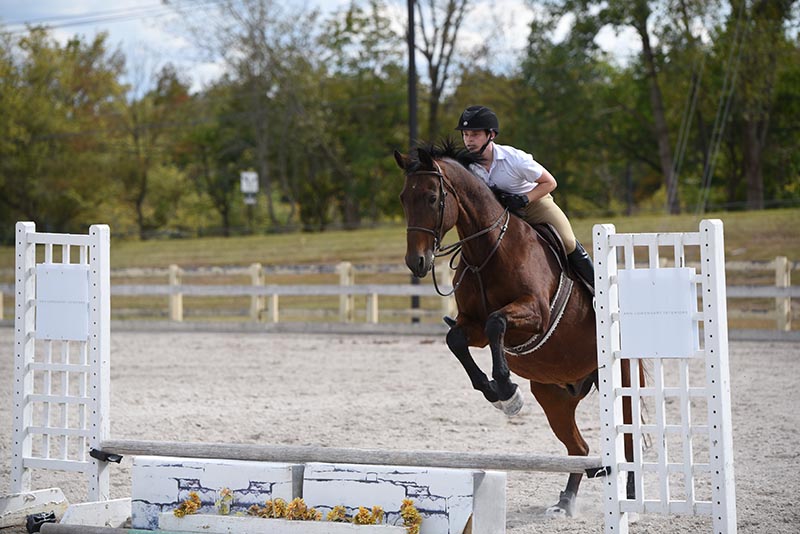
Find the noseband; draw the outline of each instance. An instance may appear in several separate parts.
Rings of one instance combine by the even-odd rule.
[[[441,240],[444,221],[445,200],[447,193],[445,186],[456,196],[458,195],[452,185],[445,180],[440,166],[434,161],[436,170],[429,170],[417,171],[409,174],[422,175],[434,175],[438,177],[439,185],[439,200],[438,223],[434,229],[416,226],[407,226],[407,232],[417,231],[431,234],[434,238],[433,256],[436,258],[441,257],[452,256],[450,260],[450,268],[455,270],[454,261],[455,257],[461,250],[463,244],[487,233],[498,227],[505,215],[505,221],[502,225],[499,236],[492,249],[481,265],[475,267],[465,262],[466,266],[458,280],[453,286],[450,292],[444,293],[439,289],[435,272],[435,262],[433,262],[431,268],[434,288],[440,296],[448,296],[454,294],[463,280],[466,273],[471,271],[477,276],[483,293],[483,286],[480,273],[498,249],[507,229],[510,218],[510,211],[506,207],[503,212],[493,224],[467,237],[447,246],[441,246]]]

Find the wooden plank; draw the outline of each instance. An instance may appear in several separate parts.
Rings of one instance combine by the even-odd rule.
[[[179,294],[186,296],[266,296],[270,295],[313,296],[365,295],[376,294],[387,296],[437,296],[432,285],[390,284],[368,284],[345,286],[330,284],[285,285],[271,284],[262,286],[240,285],[199,285],[187,284],[170,286],[150,284],[138,285],[126,285],[112,285],[111,294],[115,296],[134,296],[149,295],[153,296]],[[450,291],[449,286],[440,286],[441,291]]]
[[[767,286],[728,286],[726,290],[728,298],[750,297],[761,298],[800,298],[800,286],[783,287]]]
[[[486,453],[414,450],[409,451],[301,446],[183,442],[165,442],[134,440],[106,440],[101,442],[101,450],[108,453],[127,455],[171,456],[189,458],[211,458],[292,463],[323,462],[380,465],[413,466],[512,471],[533,471],[582,473],[587,470],[601,467],[600,458],[595,456],[577,457],[516,453]]]

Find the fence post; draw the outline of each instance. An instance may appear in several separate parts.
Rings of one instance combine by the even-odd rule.
[[[271,323],[279,323],[279,294],[272,294],[268,296],[267,317],[267,321]]]
[[[171,293],[169,299],[169,316],[171,321],[182,322],[183,320],[183,294],[175,292],[177,293]],[[181,285],[181,270],[178,265],[171,264],[169,267],[169,285],[172,287]]]
[[[264,309],[264,297],[257,295],[251,295],[250,312],[250,319],[254,322],[259,322],[261,313]],[[264,276],[261,263],[252,263],[249,268],[252,285],[258,287],[264,285]]]
[[[378,304],[379,296],[377,293],[370,293],[367,297],[367,308],[366,310],[367,322],[375,324],[379,323],[379,308]]]
[[[0,292],[0,320],[3,320],[4,316],[4,312],[3,307],[4,307],[3,298],[3,294],[1,290]]]
[[[775,301],[777,330],[782,331],[791,331],[791,297],[776,297]],[[791,264],[786,256],[778,256],[775,260],[775,286],[781,288],[787,288],[791,286]]]
[[[342,294],[340,297],[339,313],[341,322],[352,322],[354,315],[354,298],[352,294]],[[336,269],[339,274],[340,286],[352,286],[354,283],[354,271],[351,262],[342,262],[337,265]]]

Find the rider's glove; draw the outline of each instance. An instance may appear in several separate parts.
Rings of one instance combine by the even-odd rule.
[[[525,195],[514,194],[508,193],[500,193],[498,200],[500,201],[500,203],[510,210],[515,211],[519,210],[523,208],[529,203],[529,198]]]

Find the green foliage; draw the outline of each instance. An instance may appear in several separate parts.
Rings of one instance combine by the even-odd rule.
[[[261,233],[300,229],[312,231],[361,228],[403,219],[397,196],[402,178],[390,154],[407,146],[406,45],[386,0],[356,1],[330,14],[297,11],[272,0],[219,3],[214,21],[203,33],[227,63],[226,76],[192,95],[186,75],[169,65],[148,73],[109,49],[104,35],[92,40],[76,37],[60,45],[46,29],[32,28],[23,35],[0,32],[0,241],[10,242],[15,220],[35,220],[44,231],[83,231],[91,222],[110,222],[117,235],[145,238],[156,236]],[[502,129],[498,141],[529,151],[557,177],[557,201],[572,218],[665,211],[663,136],[656,133],[656,116],[662,116],[678,177],[681,210],[799,205],[800,196],[800,45],[796,38],[797,1],[716,3],[709,0],[612,0],[546,0],[534,19],[517,69],[505,73],[493,70],[489,47],[462,58],[438,109],[438,138],[454,134],[455,119],[467,105],[486,104],[499,114]],[[634,56],[620,65],[598,48],[598,35],[609,29],[634,30],[653,45],[649,58]],[[254,206],[245,206],[239,186],[240,171],[258,171],[261,189]],[[419,85],[421,103],[434,96],[428,80]],[[655,111],[652,79],[656,80],[663,110]],[[714,153],[714,124],[719,119],[719,151]],[[743,21],[746,40],[737,37],[737,21]],[[421,105],[421,123],[431,110]]]
[[[35,28],[17,40],[6,34],[0,40],[0,105],[2,109],[0,127],[0,235],[7,235],[15,220],[35,218],[44,229],[63,231],[74,230],[93,220],[96,208],[112,201],[108,176],[113,162],[107,155],[112,116],[123,93],[119,82],[122,66],[121,56],[106,52],[104,34],[89,42],[75,38],[60,46],[42,28]]]

